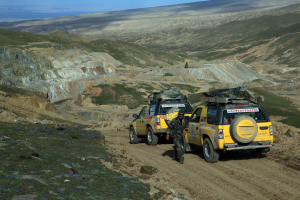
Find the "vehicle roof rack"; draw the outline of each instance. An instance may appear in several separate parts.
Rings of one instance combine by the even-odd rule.
[[[235,99],[220,97],[202,97],[202,101],[209,103],[224,104],[249,104],[250,102],[250,100],[246,99]]]
[[[159,92],[154,92],[146,98],[144,100],[145,102],[149,102],[149,104],[155,104],[158,102],[169,101],[167,102],[174,101],[187,101],[187,96],[182,94],[179,89],[175,87],[172,87],[165,90],[163,90]]]
[[[263,102],[265,97],[261,96],[256,96],[256,94],[252,92],[251,92],[246,89],[242,87],[238,87],[236,88],[226,89],[222,89],[211,91],[207,93],[203,93],[202,101],[209,103],[222,104],[247,104],[252,103],[256,104],[259,102]]]

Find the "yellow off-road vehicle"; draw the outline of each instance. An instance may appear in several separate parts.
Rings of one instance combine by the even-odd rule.
[[[184,145],[186,150],[192,150],[194,146],[202,146],[204,157],[207,162],[218,162],[220,152],[229,151],[250,150],[253,156],[260,157],[263,152],[269,151],[269,148],[273,146],[273,131],[272,124],[265,111],[257,102],[259,99],[263,100],[263,97],[256,97],[256,101],[252,98],[233,98],[213,96],[208,96],[207,93],[203,100],[207,104],[198,106],[193,112],[190,118],[188,133],[185,138],[185,143]],[[246,90],[242,88],[237,88],[238,91]],[[245,95],[249,97],[251,95]]]
[[[147,102],[148,100],[148,105],[143,106],[139,114],[133,114],[134,120],[130,123],[129,134],[130,143],[134,144],[139,143],[140,138],[146,138],[147,144],[154,146],[157,145],[159,138],[165,138],[168,126],[167,125],[165,119],[170,120],[177,116],[178,111],[174,113],[173,111],[181,109],[186,113],[186,118],[190,118],[188,117],[191,116],[193,110],[186,98],[180,93],[170,97],[170,95],[160,95],[163,93],[162,92],[154,93],[148,97]],[[171,90],[172,88],[167,89]]]

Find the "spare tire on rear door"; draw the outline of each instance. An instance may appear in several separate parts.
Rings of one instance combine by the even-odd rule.
[[[253,141],[257,134],[258,130],[257,124],[255,120],[251,117],[246,115],[241,115],[239,116],[233,120],[230,126],[230,133],[231,133],[233,138],[242,143],[248,143],[252,141]]]

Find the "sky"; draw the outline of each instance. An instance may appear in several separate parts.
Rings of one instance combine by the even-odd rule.
[[[128,0],[124,1],[118,0],[47,0],[0,0],[0,21],[26,20],[31,19],[44,18],[74,15],[94,13],[114,11],[141,8],[153,7],[187,3],[203,1],[204,0],[137,0]]]

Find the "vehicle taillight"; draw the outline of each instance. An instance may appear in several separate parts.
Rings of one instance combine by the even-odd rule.
[[[273,126],[271,125],[269,126],[270,134],[271,135],[273,135]]]
[[[160,126],[160,118],[157,118],[156,124],[159,126]]]
[[[218,132],[218,137],[219,139],[223,139],[224,138],[223,133],[223,129],[219,129]]]

